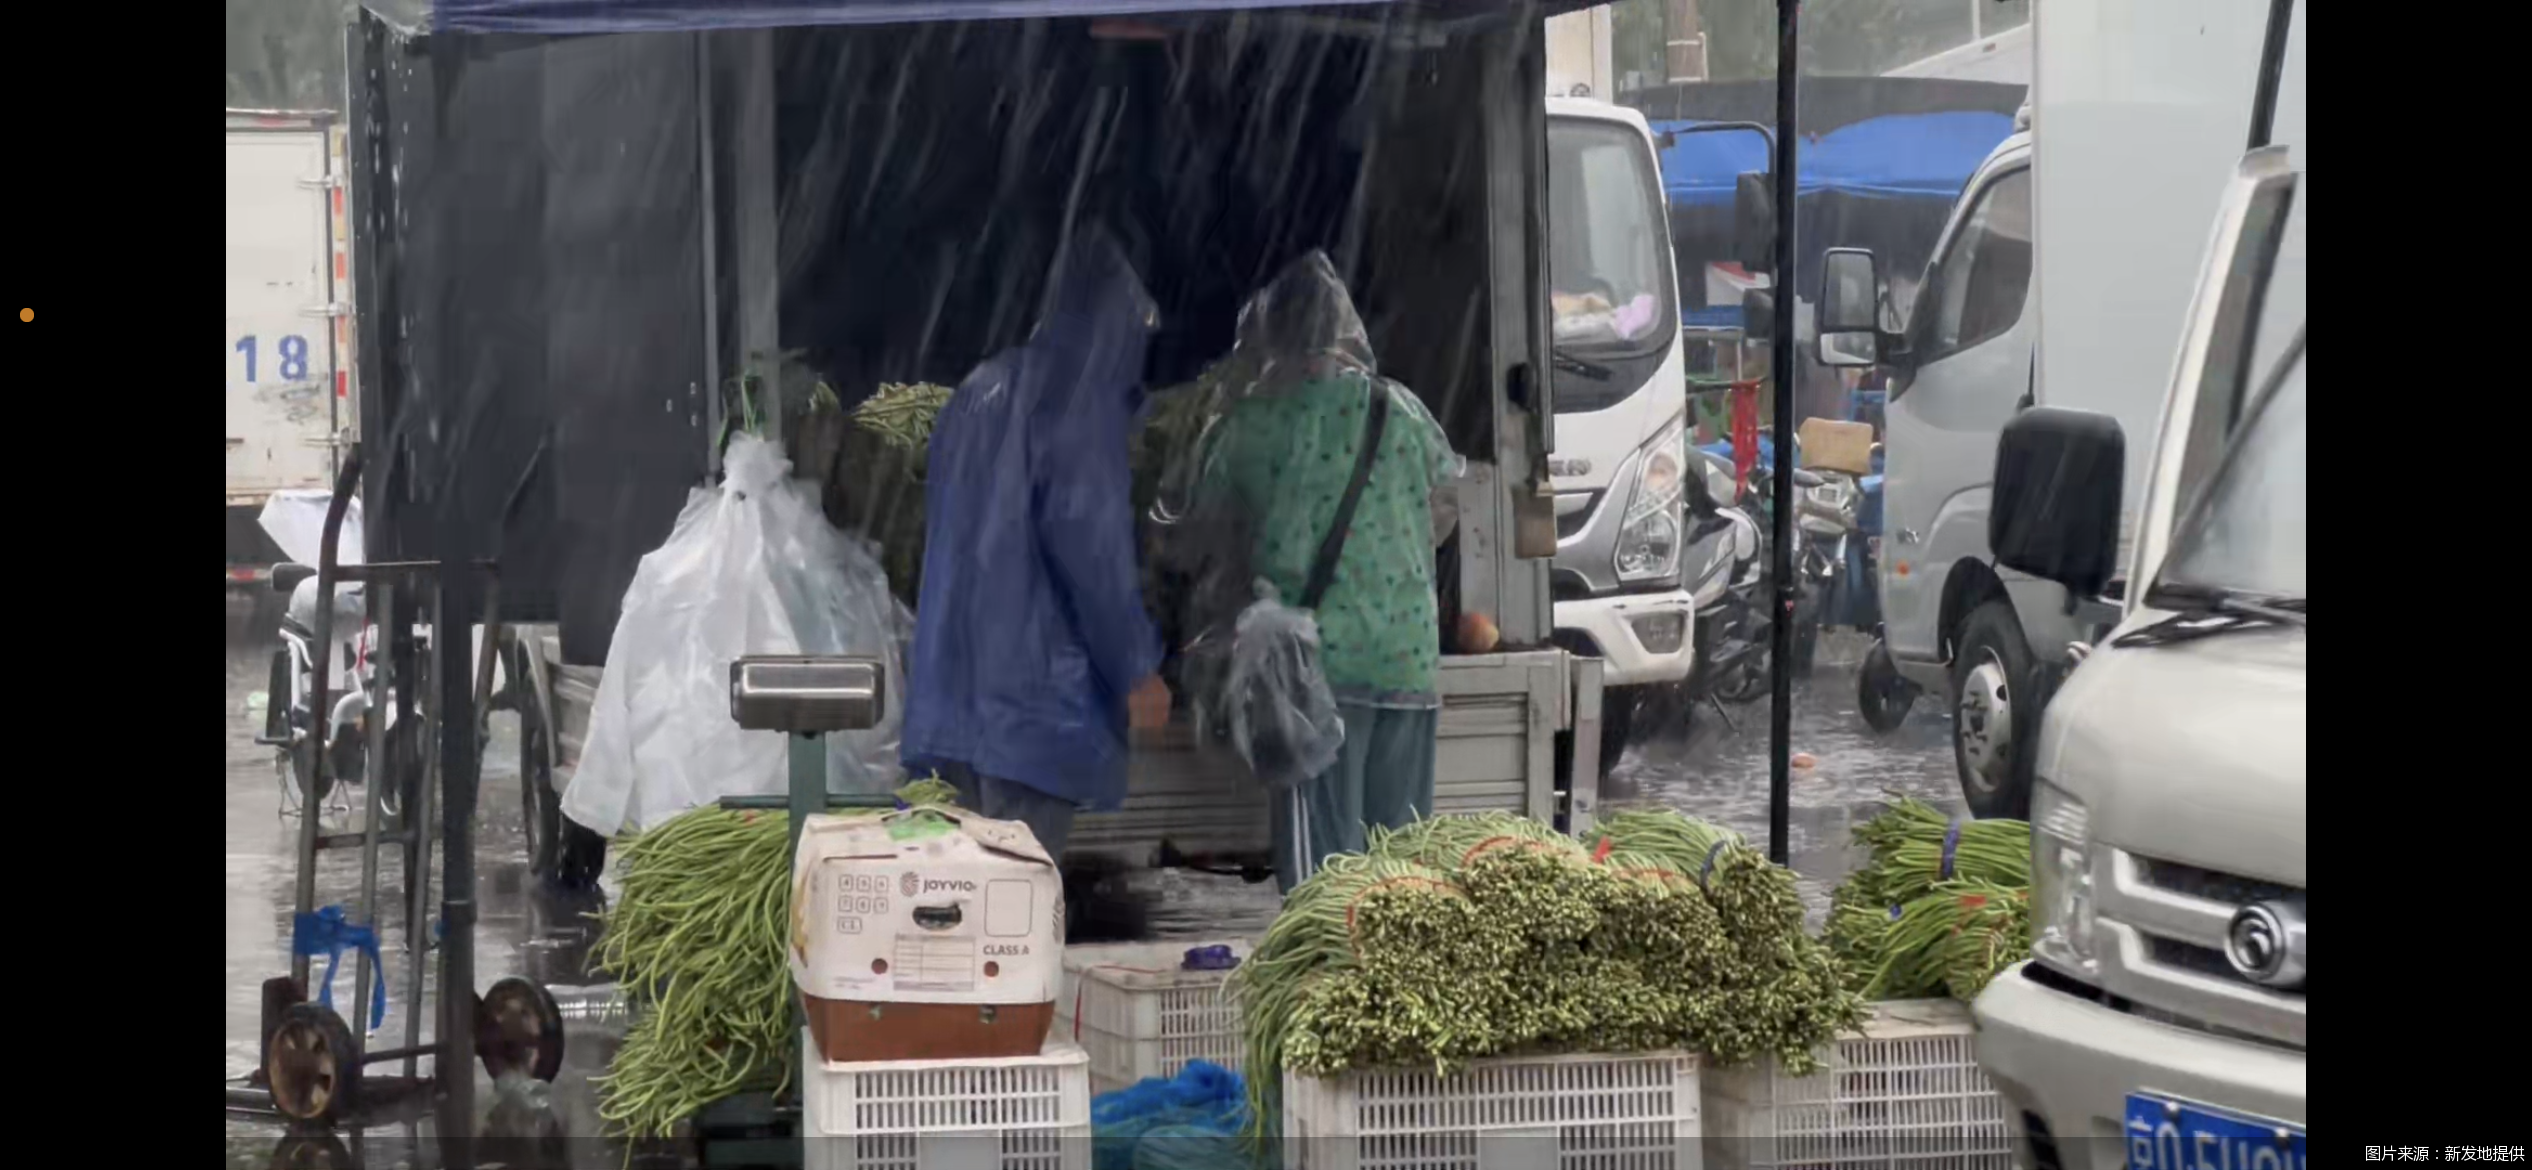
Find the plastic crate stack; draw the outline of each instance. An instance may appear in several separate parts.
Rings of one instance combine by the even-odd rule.
[[[1053,1038],[1037,1056],[954,1060],[839,1063],[824,1061],[804,1033],[802,1137],[805,1170],[1088,1170],[1092,1162],[1089,1055],[1077,1045]]]
[[[1975,1059],[1972,1024],[1966,1007],[1950,999],[1878,1003],[1862,1035],[1839,1039],[1821,1071],[1806,1077],[1787,1077],[1772,1058],[1743,1068],[1709,1070],[1705,1093],[1708,1170],[2011,1170],[2013,1140],[2005,1104]]]
[[[1500,1167],[1548,1170],[1699,1170],[1702,1156],[1699,1059],[1691,1053],[1657,1053],[1496,1058],[1480,1060],[1450,1079],[1419,1071],[1358,1072],[1327,1079],[1285,1074],[1283,1158],[1287,1170],[1488,1170]]]
[[[1067,947],[1055,1011],[1054,1038],[1076,1042],[1088,1052],[1093,1095],[1129,1086],[1145,1078],[1176,1076],[1190,1060],[1202,1059],[1233,1071],[1241,1070],[1242,1040],[1237,1002],[1221,993],[1228,968],[1188,968],[1189,955],[1227,946],[1230,955],[1244,961],[1253,945],[1247,940],[1210,940]]]

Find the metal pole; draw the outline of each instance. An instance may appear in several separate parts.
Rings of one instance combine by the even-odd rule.
[[[406,886],[406,985],[409,998],[404,1047],[410,1052],[421,1047],[428,983],[430,948],[431,834],[437,803],[439,741],[419,699],[431,677],[413,649],[411,631],[415,601],[410,595],[391,598],[399,603],[392,614],[395,644],[392,656],[398,722],[417,738],[419,762],[413,791],[409,796],[403,870]],[[414,592],[428,595],[428,618],[436,623],[442,610],[435,576]],[[418,1055],[403,1057],[403,1075],[409,1079],[418,1075]]]
[[[788,765],[788,833],[792,855],[796,858],[798,842],[809,816],[823,813],[828,809],[826,747],[822,734],[790,733],[789,738]]]
[[[382,918],[378,910],[379,846],[384,788],[401,780],[389,755],[385,727],[388,710],[384,687],[395,682],[391,671],[372,645],[371,683],[364,717],[367,760],[361,851],[361,889],[356,921],[375,931]],[[387,974],[383,963],[373,972],[367,949],[356,949],[352,1028],[366,1049],[371,1027],[366,1017],[371,998],[371,978],[385,981]],[[390,618],[393,589],[391,577],[366,582],[370,630],[384,631]],[[358,661],[346,665],[358,668]]]
[[[1794,352],[1794,318],[1798,303],[1794,288],[1798,179],[1796,170],[1799,0],[1777,0],[1776,129],[1771,160],[1776,224],[1771,290],[1777,303],[1772,325],[1770,375],[1774,384],[1772,562],[1774,612],[1771,624],[1771,664],[1769,859],[1780,865],[1788,862],[1789,825],[1792,622],[1797,592],[1793,547],[1795,505],[1791,437],[1796,402],[1792,375],[1801,357]]]
[[[315,911],[318,843],[323,800],[319,795],[331,777],[329,743],[331,697],[328,685],[331,667],[330,647],[335,636],[333,594],[340,578],[339,550],[341,530],[348,507],[352,484],[358,481],[361,456],[357,448],[336,473],[322,532],[316,579],[317,604],[313,617],[308,714],[310,725],[304,732],[312,760],[307,781],[302,785],[294,905],[295,916]],[[309,989],[310,957],[294,949],[289,974],[302,995],[313,999]]]
[[[476,620],[476,581],[462,543],[451,539],[459,525],[457,502],[443,499],[439,576],[440,612],[434,615],[431,629],[434,688],[438,696],[441,778],[444,787],[440,994],[435,1077],[443,1092],[443,1165],[452,1170],[473,1170],[471,1135],[474,1125],[474,930],[477,915],[475,871],[471,834],[477,802],[479,757],[469,642]]]

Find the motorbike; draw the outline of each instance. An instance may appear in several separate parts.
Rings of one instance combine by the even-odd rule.
[[[1793,647],[1790,665],[1796,674],[1808,674],[1815,657],[1824,600],[1845,576],[1815,532],[1823,524],[1811,518],[1811,495],[1826,482],[1821,474],[1801,467],[1799,441],[1795,442],[1796,467],[1793,473],[1797,513],[1792,535],[1796,585],[1792,622]],[[1767,639],[1765,623],[1772,589],[1767,573],[1773,564],[1774,502],[1773,445],[1767,428],[1760,429],[1757,462],[1739,503],[1760,532],[1759,577],[1750,594],[1759,616],[1759,639]],[[1730,470],[1734,447],[1728,438],[1697,448]],[[1745,698],[1726,701],[1748,701],[1767,691],[1763,664],[1759,681]]]
[[[1765,693],[1768,679],[1764,543],[1758,524],[1733,500],[1737,489],[1730,459],[1692,447],[1684,494],[1687,528],[1683,557],[1686,585],[1694,604],[1693,645],[1697,648],[1689,675],[1678,683],[1642,688],[1633,720],[1638,727],[1688,723],[1695,704],[1710,703],[1729,726],[1733,722],[1723,703],[1745,703]]]
[[[288,800],[304,811],[321,808],[336,784],[364,785],[370,777],[368,724],[373,716],[384,721],[384,739],[395,765],[385,770],[392,780],[379,790],[382,814],[390,823],[399,817],[420,763],[417,738],[399,731],[392,694],[377,694],[375,661],[380,649],[375,628],[368,623],[363,589],[359,583],[337,583],[330,602],[320,598],[314,567],[284,562],[271,570],[271,588],[290,597],[279,624],[282,646],[272,654],[264,731],[256,741],[276,749],[276,769]],[[332,604],[331,626],[339,640],[329,653],[326,712],[313,711],[317,614],[320,604]],[[328,752],[326,778],[319,784],[316,752]]]
[[[1759,526],[1737,503],[1717,502],[1730,499],[1734,485],[1731,462],[1699,450],[1697,461],[1705,471],[1689,498],[1691,525],[1688,563],[1699,567],[1689,585],[1695,603],[1697,659],[1687,682],[1689,700],[1711,696],[1726,702],[1745,703],[1765,691],[1767,639],[1763,585],[1765,576],[1764,539]]]

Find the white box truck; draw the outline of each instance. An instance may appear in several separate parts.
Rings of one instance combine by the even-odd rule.
[[[2301,0],[2215,5],[2107,0],[2056,0],[2042,8],[2036,239],[2043,278],[2042,400],[2004,426],[1995,456],[1989,540],[1999,564],[2108,613],[2108,633],[2082,648],[2032,740],[2032,958],[1994,979],[1974,1004],[1980,1062],[2006,1101],[2024,1166],[2040,1170],[2181,1170],[2217,1166],[2302,1170],[2307,1125],[2308,481],[2306,6]],[[2116,358],[2131,376],[2161,387],[2144,427],[2100,407],[2108,382],[2064,375],[2058,361],[2110,361],[2118,335],[2084,330],[2120,324],[2121,273],[2159,272],[2176,252],[2190,256],[2190,290],[2159,353]],[[2240,106],[2223,110],[2235,155],[2202,222],[2185,218],[2150,150],[2190,115],[2170,100],[2182,80],[2218,69],[2244,75]],[[1844,265],[1848,285],[1869,280],[1859,257]],[[2158,212],[2159,235],[2135,221]]]
[[[1964,189],[1897,328],[1878,332],[1858,261],[1846,304],[1848,339],[1821,347],[1827,365],[1881,364],[1888,370],[1883,531],[1879,568],[1886,658],[1909,686],[1937,694],[1949,712],[1963,798],[1977,815],[2021,817],[2027,809],[2041,711],[2067,668],[2066,647],[2089,639],[2101,615],[2073,603],[2059,584],[1997,567],[1987,540],[1996,438],[2006,422],[2031,403],[2105,412],[2131,436],[2151,435],[2194,283],[2200,245],[2245,141],[2270,6],[2245,0],[2206,5],[2188,0],[2065,0],[2045,9],[2033,29],[2036,55],[2031,124],[1998,146]],[[2130,449],[2124,475],[2130,533],[2148,451],[2141,441]]]
[[[1552,578],[1556,644],[1605,662],[1602,732],[1597,767],[1603,774],[1616,763],[1630,735],[1641,691],[1686,680],[1695,662],[1696,607],[1691,590],[1684,485],[1688,473],[1685,347],[1681,339],[1678,284],[1655,137],[1642,113],[1608,102],[1613,77],[1610,6],[1604,4],[1545,20],[1548,212],[1555,438],[1550,460],[1558,542]]]
[[[278,555],[255,525],[262,504],[277,491],[330,489],[340,437],[353,422],[348,370],[349,238],[343,205],[342,128],[329,113],[228,110],[226,148],[226,479],[228,580],[233,584],[258,583]]]

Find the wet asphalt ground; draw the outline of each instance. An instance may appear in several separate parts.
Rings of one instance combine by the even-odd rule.
[[[296,820],[287,814],[272,750],[252,742],[263,720],[251,697],[266,686],[279,606],[263,595],[230,594],[226,630],[226,1078],[239,1086],[259,1061],[259,984],[288,970]],[[1869,732],[1854,709],[1854,670],[1868,642],[1856,634],[1824,636],[1815,672],[1795,686],[1792,748],[1812,760],[1791,777],[1789,855],[1815,917],[1856,859],[1848,830],[1878,810],[1886,792],[1906,793],[1957,813],[1959,802],[1945,717],[1930,696],[1888,736]],[[476,971],[479,988],[513,974],[549,985],[572,1015],[576,989],[599,983],[587,969],[595,897],[558,897],[526,879],[515,717],[498,713],[486,754],[475,837],[480,900]],[[1763,847],[1768,832],[1768,702],[1731,709],[1731,727],[1706,705],[1684,726],[1650,728],[1603,783],[1603,805],[1661,804],[1726,825]],[[589,1076],[605,1069],[623,1022],[575,1019],[568,1027],[564,1069],[553,1085],[495,1084],[475,1068],[479,1166],[623,1170],[629,1163],[622,1145],[602,1139]],[[359,1131],[294,1136],[272,1121],[230,1113],[226,1130],[227,1167],[420,1167],[439,1166],[431,1119],[392,1114],[389,1120]],[[1172,870],[1133,872],[1110,886],[1152,938],[1253,937],[1276,911],[1272,885]],[[415,1001],[405,977],[403,877],[392,852],[380,862],[381,948],[390,977],[386,1016],[368,1043],[373,1049],[402,1045]],[[348,903],[361,889],[357,850],[327,853],[318,870],[318,904]],[[335,981],[336,1006],[351,1021],[353,956],[345,954]],[[358,828],[345,801],[322,821],[328,832]],[[682,1158],[646,1150],[630,1166],[675,1167]]]

